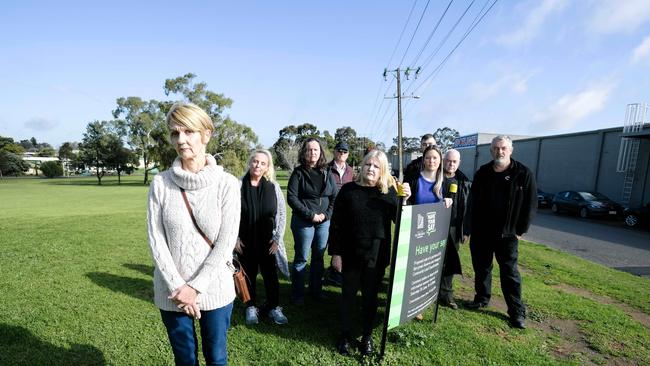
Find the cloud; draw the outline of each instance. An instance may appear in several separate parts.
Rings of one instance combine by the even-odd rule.
[[[565,6],[567,2],[566,0],[543,0],[536,8],[532,9],[519,29],[516,30],[511,33],[502,35],[496,39],[498,43],[510,46],[517,46],[528,42],[534,38],[538,34],[546,19],[556,11],[561,11]]]
[[[28,120],[24,123],[24,126],[29,129],[37,131],[50,130],[56,127],[58,124],[57,122],[43,118],[35,117]]]
[[[594,3],[594,9],[588,21],[588,26],[589,30],[599,33],[609,34],[623,32],[631,32],[650,20],[650,2],[647,0],[627,0],[623,1],[617,0],[602,0]]]
[[[614,88],[614,84],[610,83],[601,85],[572,94],[568,94],[561,97],[552,105],[548,107],[546,111],[540,112],[533,116],[534,128],[538,129],[538,135],[543,131],[566,130],[575,126],[578,122],[592,114],[603,109],[611,93]]]
[[[505,90],[517,94],[524,94],[528,89],[528,80],[537,73],[533,72],[526,75],[524,75],[517,73],[510,73],[501,77],[492,83],[491,84],[477,83],[471,86],[470,91],[470,95],[479,102],[484,101],[496,95]]]
[[[650,36],[648,36],[633,50],[631,60],[632,63],[637,63],[645,59],[650,59]]]

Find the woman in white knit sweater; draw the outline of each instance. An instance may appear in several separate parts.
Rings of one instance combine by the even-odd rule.
[[[154,302],[161,312],[163,322],[166,327],[177,365],[197,365],[198,342],[194,327],[194,319],[200,322],[203,354],[208,365],[227,364],[226,340],[235,294],[232,273],[228,265],[231,260],[238,233],[240,214],[240,189],[238,180],[218,166],[212,156],[206,153],[206,147],[214,128],[211,118],[197,105],[177,103],[171,109],[167,117],[171,142],[178,154],[171,168],[155,177],[150,187],[148,206],[148,229],[149,243],[154,263]],[[191,209],[195,220],[194,224],[186,203]]]

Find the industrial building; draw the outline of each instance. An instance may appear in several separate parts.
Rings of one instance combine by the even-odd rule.
[[[523,163],[533,171],[536,177],[538,188],[546,192],[553,193],[564,190],[597,191],[626,206],[634,207],[644,205],[650,201],[650,124],[644,123],[649,108],[644,104],[632,104],[628,106],[624,127],[619,127],[574,133],[539,137],[513,139],[513,158]],[[461,170],[471,179],[478,168],[492,159],[490,152],[490,141],[497,134],[486,134],[478,133],[457,138],[455,146],[461,153]]]

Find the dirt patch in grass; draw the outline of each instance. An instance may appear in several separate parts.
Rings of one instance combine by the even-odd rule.
[[[596,301],[602,304],[615,306],[633,319],[650,329],[650,315],[633,308],[626,304],[611,298],[607,296],[596,294],[585,289],[575,287],[565,284],[559,284],[554,286],[561,289],[564,291],[589,299]]]
[[[604,355],[593,350],[584,336],[581,330],[578,322],[574,320],[558,319],[552,318],[540,323],[534,323],[533,327],[542,331],[552,337],[560,339],[551,350],[553,356],[561,361],[578,361],[582,365],[602,365],[621,366],[634,364],[627,359],[620,357],[614,357],[610,355]]]
[[[577,361],[583,365],[599,365],[620,366],[633,364],[627,358],[601,354],[593,349],[582,331],[581,332],[579,321],[545,317],[538,317],[532,308],[528,315],[527,328],[544,332],[553,345],[548,351],[559,361]],[[605,303],[619,306],[629,315],[648,327],[649,316],[615,300],[594,294],[586,290],[572,287],[561,284],[561,288],[569,292]],[[473,277],[467,276],[462,277],[458,276],[453,280],[457,282],[455,297],[461,306],[465,305],[473,300],[473,291],[474,281]],[[502,296],[493,293],[489,306],[481,311],[495,315],[499,313],[503,314],[503,318],[507,321],[507,306]],[[506,332],[501,336],[506,337]],[[492,284],[498,286],[498,282]]]

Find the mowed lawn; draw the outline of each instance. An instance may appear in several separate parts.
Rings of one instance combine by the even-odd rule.
[[[147,190],[139,176],[125,178],[119,187],[115,177],[105,177],[103,186],[97,186],[95,178],[51,179],[5,179],[0,181],[0,365],[172,365],[173,359],[159,313],[152,303],[152,267],[146,237],[146,208]],[[515,330],[508,327],[496,269],[494,280],[494,301],[487,309],[479,311],[440,309],[437,323],[433,324],[433,309],[426,311],[424,322],[415,322],[391,331],[383,364],[388,365],[547,365],[551,364],[650,365],[650,280],[610,269],[536,244],[522,242],[520,249],[521,269],[524,281],[524,299],[529,309],[528,330]],[[236,302],[229,334],[229,356],[231,365],[339,365],[376,364],[377,359],[362,360],[358,353],[350,357],[338,356],[333,347],[338,331],[338,288],[327,287],[328,299],[319,303],[308,300],[303,308],[288,305],[289,282],[281,280],[281,301],[290,323],[285,326],[275,326],[266,321],[251,327],[245,325],[242,305]],[[456,296],[461,304],[471,299],[473,278],[468,247],[463,245],[461,252],[465,275],[455,280]],[[288,227],[285,238],[290,260],[293,256],[292,235]],[[377,345],[381,334],[382,308],[375,333]],[[286,187],[286,173],[280,183]],[[260,293],[263,298],[262,282],[259,278]]]

